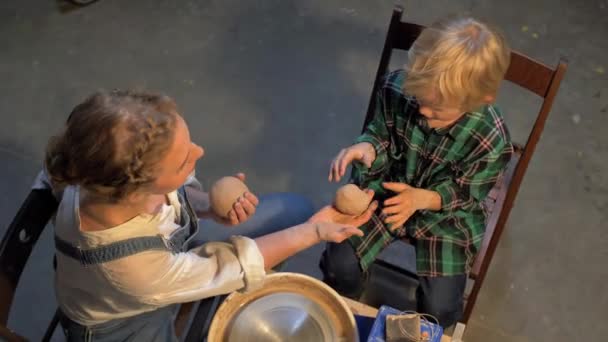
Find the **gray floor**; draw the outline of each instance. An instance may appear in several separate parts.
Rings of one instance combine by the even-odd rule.
[[[305,1],[259,1],[103,0],[87,8],[74,10],[55,0],[5,0],[0,3],[0,127],[0,231],[5,228],[16,211],[40,165],[47,139],[59,128],[72,107],[86,95],[100,88],[139,87],[161,91],[175,97],[188,121],[194,140],[206,148],[207,154],[196,169],[205,183],[240,170],[246,172],[252,189],[258,192],[293,191],[309,195],[318,206],[328,202],[337,186],[326,184],[327,164],[340,147],[350,143],[360,129],[393,1],[349,1],[327,0]],[[608,339],[608,296],[606,292],[608,244],[608,139],[605,131],[608,100],[608,8],[607,0],[557,2],[548,0],[480,1],[404,1],[408,20],[425,24],[446,14],[467,11],[492,21],[502,27],[513,47],[553,66],[562,54],[572,62],[531,165],[466,335],[466,341],[602,341]],[[9,323],[12,328],[37,341],[53,311],[50,230],[45,233],[25,273]],[[521,141],[540,102],[507,86],[499,99],[515,137]],[[317,276],[316,263],[320,247],[301,253],[290,268]]]

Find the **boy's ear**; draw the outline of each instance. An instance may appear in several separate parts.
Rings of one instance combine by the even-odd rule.
[[[496,99],[494,95],[486,95],[485,97],[484,95],[483,101],[484,103],[489,104],[493,103]]]

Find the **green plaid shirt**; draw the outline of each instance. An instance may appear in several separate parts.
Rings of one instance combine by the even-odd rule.
[[[382,182],[401,182],[419,188],[435,191],[442,197],[442,208],[438,211],[425,210],[416,212],[402,227],[391,232],[383,222],[384,216],[380,214],[381,206],[371,220],[360,228],[366,233],[364,237],[351,236],[350,241],[355,249],[363,270],[367,270],[381,251],[397,237],[409,236],[415,244],[417,271],[420,276],[445,276],[468,273],[483,239],[486,217],[486,212],[482,202],[499,178],[514,152],[510,136],[500,113],[496,107],[488,105],[466,114],[451,126],[437,129],[429,128],[426,120],[419,112],[419,106],[415,98],[403,92],[404,70],[398,70],[387,75],[386,80],[378,94],[374,118],[356,142],[369,142],[374,146],[377,156],[370,169],[356,163],[353,172],[353,181],[363,187],[373,189],[380,203],[395,194],[382,188]]]

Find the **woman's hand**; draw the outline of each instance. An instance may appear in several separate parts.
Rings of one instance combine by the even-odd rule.
[[[326,206],[320,210],[305,223],[291,227],[269,234],[255,238],[254,240],[264,259],[265,269],[270,269],[288,257],[293,255],[322,241],[329,241],[339,243],[354,235],[363,236],[363,232],[355,227],[365,224],[370,218],[378,206],[378,202],[374,201],[365,212],[357,216],[353,216],[342,214],[330,206]],[[368,194],[373,197],[373,192],[369,191]]]
[[[209,214],[215,221],[221,224],[229,226],[234,226],[243,223],[253,216],[259,203],[258,198],[253,193],[245,192],[243,196],[239,197],[233,205],[233,208],[229,211],[228,216],[224,218],[217,215],[211,210]],[[234,176],[244,182],[245,180],[245,174],[241,173],[238,173]]]
[[[341,213],[331,206],[325,206],[307,221],[315,225],[319,239],[325,241],[329,241],[339,243],[354,235],[363,236],[363,232],[357,228],[369,221],[372,215],[378,206],[377,201],[373,201],[365,212],[357,216],[348,215]],[[368,194],[373,198],[373,191],[367,190]]]

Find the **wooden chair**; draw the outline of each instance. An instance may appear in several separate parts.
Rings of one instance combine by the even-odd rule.
[[[20,278],[29,257],[40,235],[57,208],[58,204],[50,189],[48,190],[32,190],[23,203],[20,209],[7,230],[0,244],[0,336],[12,341],[26,341],[24,337],[18,335],[6,327],[11,307]],[[58,322],[58,318],[54,319],[45,336],[45,340],[50,340],[50,336]]]
[[[566,61],[561,59],[556,67],[552,68],[534,60],[518,52],[512,51],[511,60],[505,79],[525,89],[544,99],[526,144],[516,144],[516,152],[507,167],[501,181],[493,188],[485,202],[491,210],[487,222],[485,236],[480,250],[468,279],[473,284],[465,295],[465,307],[462,321],[466,324],[470,317],[493,256],[505,227],[509,215],[523,178],[540,137],[558,89],[566,71],[567,65]],[[381,85],[383,76],[387,74],[389,64],[393,50],[408,50],[424,28],[424,26],[400,21],[404,10],[398,5],[393,11],[375,80],[363,128],[364,129],[373,118],[376,92]]]

